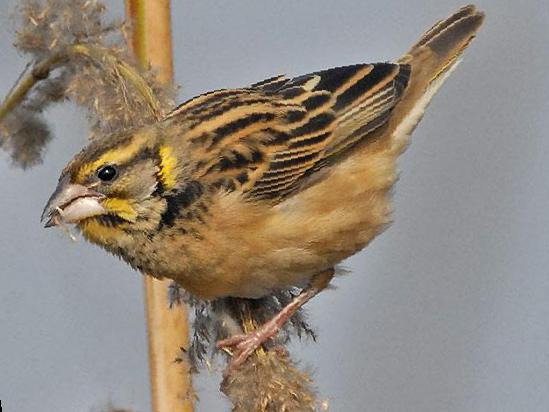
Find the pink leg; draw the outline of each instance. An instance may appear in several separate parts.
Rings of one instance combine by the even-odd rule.
[[[326,287],[333,276],[334,272],[332,268],[331,270],[320,273],[313,278],[309,287],[305,289],[286,306],[270,320],[262,325],[257,329],[245,334],[235,335],[223,340],[217,342],[217,349],[230,349],[232,352],[232,357],[223,375],[226,376],[233,370],[237,368],[244,363],[249,356],[261,345],[269,339],[275,336],[282,327],[293,315],[296,311]]]

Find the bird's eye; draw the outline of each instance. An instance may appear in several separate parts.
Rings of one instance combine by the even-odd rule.
[[[100,168],[97,173],[98,178],[103,181],[108,182],[106,181],[111,181],[116,177],[118,173],[116,167],[112,165],[107,165]]]

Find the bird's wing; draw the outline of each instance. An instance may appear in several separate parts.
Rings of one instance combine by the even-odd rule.
[[[407,84],[410,72],[407,64],[378,63],[342,67],[313,73],[291,79],[279,76],[257,83],[246,89],[220,90],[195,98],[176,109],[170,116],[184,115],[189,125],[188,138],[199,146],[199,165],[194,176],[203,179],[214,179],[215,183],[230,190],[240,190],[248,200],[280,200],[296,190],[302,181],[330,161],[362,140],[370,133],[385,123]]]
[[[293,190],[306,175],[318,170],[330,160],[362,140],[371,132],[385,123],[407,84],[410,73],[409,66],[388,63],[355,65],[326,70],[299,77],[286,82],[275,93],[300,107],[294,116],[294,121],[288,123],[284,131],[287,135],[284,146],[270,152],[268,166],[262,175],[246,193],[252,197],[280,198]]]

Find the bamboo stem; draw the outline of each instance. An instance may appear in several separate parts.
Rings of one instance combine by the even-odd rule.
[[[180,357],[181,347],[188,348],[188,323],[186,311],[181,308],[170,310],[168,304],[168,282],[159,280],[146,276],[144,281],[146,314],[147,319],[149,350],[149,361],[153,412],[193,412],[193,395],[189,365],[185,363],[176,363],[175,360]],[[131,38],[133,51],[140,65],[145,69],[151,64],[158,72],[158,79],[163,82],[171,82],[173,74],[169,0],[125,0],[127,17],[132,21],[132,34]]]

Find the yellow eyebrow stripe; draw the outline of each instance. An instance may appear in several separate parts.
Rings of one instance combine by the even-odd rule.
[[[170,146],[162,146],[159,148],[160,166],[160,170],[158,173],[158,177],[160,178],[161,182],[165,189],[170,190],[175,187],[177,180],[176,181],[177,175],[176,170],[177,162],[177,158],[174,156],[173,151]]]
[[[143,147],[143,139],[146,136],[141,136],[135,135],[131,142],[128,145],[110,150],[106,152],[96,160],[90,163],[83,165],[78,171],[76,175],[76,180],[80,182],[84,180],[89,175],[105,164],[120,164],[126,162],[135,156]]]

